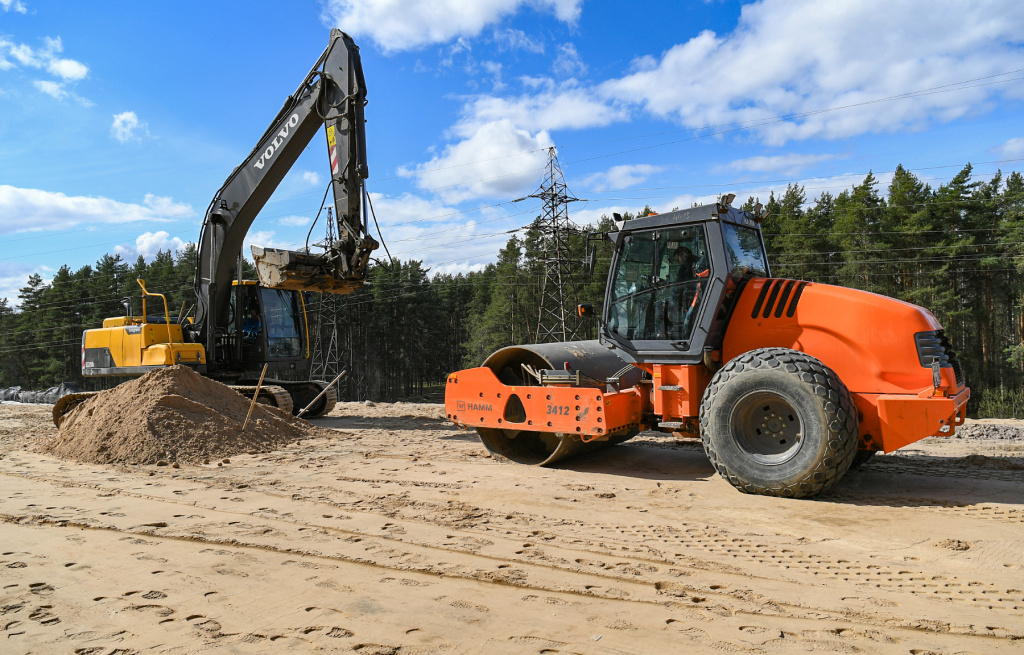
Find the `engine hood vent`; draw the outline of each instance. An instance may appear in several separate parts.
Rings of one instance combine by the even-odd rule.
[[[766,319],[770,317],[781,318],[784,312],[787,317],[793,316],[807,282],[788,279],[770,279],[765,282],[755,303],[750,318],[762,318]]]

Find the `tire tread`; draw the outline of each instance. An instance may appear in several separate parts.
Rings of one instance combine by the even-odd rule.
[[[741,491],[752,494],[800,498],[812,496],[827,490],[837,482],[852,465],[856,452],[858,439],[857,413],[851,394],[835,373],[816,358],[795,350],[774,347],[758,349],[743,354],[730,361],[717,372],[705,390],[701,404],[700,421],[702,446],[710,462],[720,475]],[[814,394],[822,399],[820,403],[826,415],[825,423],[830,431],[825,450],[816,467],[801,479],[787,485],[758,485],[741,479],[722,462],[712,442],[708,414],[712,398],[735,377],[745,371],[765,368],[781,369],[811,388]]]

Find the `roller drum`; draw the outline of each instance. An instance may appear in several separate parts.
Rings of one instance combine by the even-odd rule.
[[[510,346],[497,351],[488,357],[483,365],[491,369],[503,384],[511,386],[533,386],[537,384],[533,378],[523,373],[522,365],[526,364],[537,370],[563,370],[567,362],[571,371],[578,371],[592,379],[581,377],[580,386],[604,389],[604,380],[617,374],[621,378],[617,388],[623,389],[636,385],[643,374],[638,368],[631,367],[611,350],[595,340],[586,341]],[[579,435],[523,430],[480,427],[476,429],[483,444],[496,457],[522,464],[547,466],[570,457],[590,452],[626,441],[636,433],[617,435],[598,441],[584,442]]]

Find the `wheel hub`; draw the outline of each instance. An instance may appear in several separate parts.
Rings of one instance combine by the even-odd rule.
[[[763,464],[780,464],[794,457],[801,447],[802,422],[797,411],[788,399],[774,392],[758,391],[749,394],[739,400],[733,410],[731,418],[732,431],[737,444],[754,460]]]

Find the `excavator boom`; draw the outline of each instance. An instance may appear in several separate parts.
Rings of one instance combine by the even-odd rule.
[[[326,130],[338,239],[322,254],[252,247],[262,287],[348,294],[362,286],[370,256],[378,244],[368,235],[363,214],[363,181],[368,175],[365,147],[364,110],[366,91],[358,48],[346,33],[334,29],[328,46],[295,92],[288,97],[278,114],[243,163],[237,166],[213,198],[206,213],[198,246],[198,264],[195,285],[198,301],[195,322],[198,340],[211,352],[215,350],[216,334],[223,331],[229,322],[232,280],[249,227],[289,170],[322,126]]]
[[[126,316],[106,319],[102,328],[84,330],[82,344],[82,376],[113,379],[139,376],[166,366],[185,364],[248,395],[259,392],[260,399],[286,412],[308,406],[307,418],[325,414],[334,406],[336,394],[325,380],[301,380],[311,372],[310,334],[304,290],[346,294],[361,287],[365,278],[370,254],[378,245],[367,233],[363,210],[364,180],[368,176],[363,113],[366,91],[358,48],[347,34],[332,29],[329,44],[242,163],[234,169],[212,199],[204,217],[197,248],[197,267],[194,285],[197,299],[195,316],[172,317],[166,307],[162,316],[146,314],[145,297],[162,295],[147,291],[142,280],[143,316],[133,316],[129,302]],[[247,233],[267,201],[321,127],[326,132],[334,205],[328,209],[328,220],[337,219],[337,236],[320,254],[253,248],[261,284],[242,276],[242,246]],[[78,394],[54,408],[54,422],[58,424],[66,412],[89,394]],[[268,371],[285,379],[263,378]],[[252,386],[258,376],[262,386]]]

